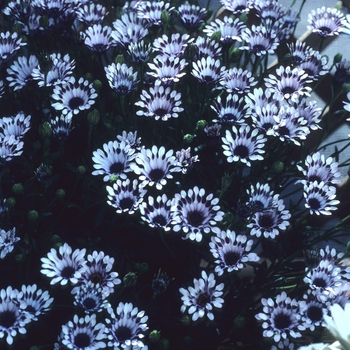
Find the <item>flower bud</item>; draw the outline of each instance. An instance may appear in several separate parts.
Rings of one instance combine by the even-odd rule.
[[[58,189],[56,192],[56,197],[59,199],[61,199],[65,197],[65,191],[62,189]]]
[[[334,56],[333,63],[334,64],[336,64],[341,62],[343,57],[344,56],[340,53],[338,53]]]
[[[216,31],[212,34],[210,38],[215,41],[218,42],[220,42],[222,35],[220,30],[219,30],[217,31]]]
[[[93,81],[93,87],[97,92],[101,90],[102,86],[102,82],[100,80],[96,79]]]
[[[17,183],[13,185],[12,188],[12,192],[15,194],[20,194],[24,193],[24,188],[22,183]]]
[[[115,64],[119,64],[117,63],[123,64],[125,62],[124,57],[122,54],[121,54],[117,55],[117,56],[115,60]]]
[[[167,350],[169,347],[169,340],[165,338],[161,338],[163,339],[160,339],[158,345],[159,343],[159,349],[162,350]]]
[[[39,141],[35,141],[32,145],[34,151],[36,151],[40,150],[42,146],[40,142]]]
[[[89,81],[90,83],[93,79],[93,77],[91,73],[89,72],[88,72],[84,75],[84,79]]]
[[[123,281],[123,282],[126,287],[130,287],[135,285],[137,281],[137,274],[133,272],[129,272],[124,276]]]
[[[342,88],[343,92],[347,93],[350,92],[350,84],[344,84]]]
[[[89,112],[87,116],[87,118],[89,125],[94,126],[99,122],[100,118],[100,114],[98,110],[97,109],[93,109],[95,110]]]
[[[281,173],[279,172],[283,171],[284,167],[284,163],[280,161],[277,161],[273,164],[272,169],[275,173]]]
[[[78,166],[76,169],[77,174],[82,175],[84,175],[86,171],[86,168],[83,166]]]
[[[15,261],[19,263],[24,261],[25,257],[26,256],[22,254],[19,254],[15,255]]]
[[[11,197],[10,197],[6,199],[6,203],[5,203],[8,209],[10,209],[14,207],[16,203],[16,202],[15,198]]]
[[[198,130],[202,130],[207,126],[207,122],[204,120],[201,120],[197,121],[196,127]]]
[[[28,220],[33,222],[37,220],[39,217],[39,215],[37,211],[35,210],[30,210],[28,213]]]
[[[39,128],[39,132],[40,136],[44,138],[48,138],[50,137],[52,132],[50,124],[48,122],[44,122]]]
[[[189,143],[188,144],[192,142],[194,137],[192,136],[194,135],[189,134],[185,134],[187,135],[184,135],[183,139],[185,143]]]
[[[160,332],[158,330],[154,330],[150,332],[149,337],[149,341],[155,343],[159,341],[160,337]]]
[[[170,20],[170,16],[167,10],[162,10],[160,18],[161,18],[161,21],[165,27],[166,26],[169,24]]]
[[[149,267],[149,265],[145,262],[144,262],[140,264],[139,265],[137,262],[136,267],[141,273],[144,273],[148,271]]]
[[[182,317],[181,320],[182,325],[187,326],[191,323],[191,318],[187,315],[186,315]]]

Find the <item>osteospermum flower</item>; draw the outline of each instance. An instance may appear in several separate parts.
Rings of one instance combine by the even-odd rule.
[[[77,17],[78,20],[90,26],[94,24],[101,24],[108,13],[107,11],[106,13],[106,8],[104,7],[100,4],[91,3],[89,4],[83,4],[85,5],[79,7],[76,11]]]
[[[281,4],[277,2],[271,1],[259,1],[257,2],[253,2],[253,5],[257,12],[257,16],[264,22],[270,20],[276,22],[283,18],[286,14],[287,12],[287,8]]]
[[[13,20],[18,21],[24,23],[27,21],[31,11],[30,0],[15,0],[9,2],[2,12],[6,15],[11,17]]]
[[[62,115],[68,115],[72,116],[78,114],[81,110],[85,110],[90,109],[95,102],[94,100],[97,96],[97,94],[92,86],[93,84],[88,82],[88,80],[84,80],[84,78],[80,78],[77,82],[74,77],[71,77],[67,83],[62,86],[56,85],[52,97],[56,102],[52,103],[52,107],[58,110],[62,111]]]
[[[297,102],[300,97],[305,96],[309,96],[309,92],[312,91],[310,87],[305,84],[309,82],[308,76],[305,71],[299,68],[292,68],[288,66],[286,67],[280,66],[276,71],[277,76],[270,74],[268,78],[264,78],[266,87],[274,94],[274,98],[278,100],[284,100],[288,101]]]
[[[287,44],[288,49],[291,57],[293,61],[296,65],[298,65],[309,60],[315,52],[315,50],[314,50],[304,42],[297,40],[294,44],[294,42]]]
[[[179,290],[182,295],[181,300],[182,298],[183,304],[181,307],[181,312],[183,313],[187,310],[188,314],[192,315],[192,320],[195,321],[200,318],[206,315],[210,320],[214,320],[213,308],[222,308],[224,301],[224,299],[220,297],[223,295],[224,283],[216,285],[216,281],[212,272],[208,277],[207,272],[203,271],[201,273],[202,278],[198,279],[194,278],[193,283],[194,283],[193,287],[189,287],[188,289],[180,288]]]
[[[338,169],[338,163],[334,161],[332,157],[325,158],[325,156],[319,152],[307,156],[305,160],[306,169],[299,165],[297,165],[298,170],[302,172],[305,178],[305,179],[296,181],[306,185],[310,184],[317,180],[318,183],[323,182],[327,185],[340,183],[342,180],[338,178],[342,175],[341,174]]]
[[[91,316],[87,315],[85,317],[79,318],[78,315],[74,315],[73,321],[69,321],[62,326],[61,343],[65,346],[70,349],[93,350],[101,349],[107,347],[105,342],[107,339],[105,332],[105,325],[102,323],[96,323],[96,315],[92,314]]]
[[[164,229],[164,231],[169,231],[171,227],[170,226],[172,219],[172,212],[170,211],[171,207],[171,200],[167,198],[166,193],[161,196],[157,196],[155,199],[151,196],[147,197],[147,201],[143,201],[140,206],[141,219],[147,222],[150,227],[158,227]]]
[[[52,278],[50,282],[51,285],[58,283],[62,285],[66,285],[69,280],[72,284],[76,284],[81,277],[83,272],[86,268],[86,262],[85,257],[86,249],[77,249],[73,252],[71,247],[66,243],[59,247],[58,253],[53,247],[47,255],[47,257],[41,258],[42,268],[40,272],[50,278]]]
[[[2,229],[0,229],[0,258],[2,259],[6,257],[6,255],[12,252],[14,248],[14,244],[20,240],[20,238],[15,236],[16,234],[16,228],[14,227],[13,229],[6,231]]]
[[[13,157],[18,156],[20,156],[23,152],[23,147],[24,143],[18,138],[17,138],[13,135],[9,136],[5,136],[4,138],[0,138],[0,158],[4,159],[6,161],[10,161]]]
[[[324,38],[327,37],[337,35],[342,31],[342,29],[346,27],[346,19],[342,12],[341,12],[335,8],[327,8],[323,6],[323,7],[311,11],[311,12],[308,16],[308,20],[309,26],[307,27],[315,33]]]
[[[180,149],[182,150],[176,152],[177,165],[181,167],[181,172],[184,174],[193,167],[194,163],[199,161],[198,156],[199,155],[192,156],[190,147],[186,148],[188,149]]]
[[[20,112],[15,115],[17,116],[9,117],[2,117],[0,120],[0,139],[7,137],[14,136],[18,139],[22,139],[25,134],[30,128],[30,123],[31,117],[30,115],[26,116],[23,112]]]
[[[262,298],[261,301],[264,311],[254,316],[258,320],[263,321],[262,325],[263,329],[263,336],[269,338],[273,338],[274,342],[278,342],[282,339],[287,339],[288,335],[294,338],[302,337],[300,331],[306,330],[301,320],[301,316],[299,312],[300,308],[300,304],[295,299],[291,299],[284,291],[281,294],[277,295],[276,299],[268,298]]]
[[[117,137],[116,137],[120,142],[124,141],[126,144],[130,145],[130,147],[138,151],[143,147],[141,144],[141,137],[137,137],[137,131],[133,132],[129,132],[123,131],[121,135],[117,135]]]
[[[92,26],[88,27],[86,31],[81,34],[85,44],[89,49],[95,52],[101,53],[106,51],[112,46],[116,46],[117,44],[112,38],[111,34],[112,32],[112,28],[108,26],[103,26],[103,28],[101,24],[93,24]]]
[[[11,59],[16,51],[20,49],[22,45],[23,46],[27,44],[23,42],[22,43],[22,38],[19,38],[17,32],[12,33],[12,34],[8,31],[5,33],[0,33],[0,66],[5,62]]]
[[[108,199],[107,203],[115,208],[117,213],[129,212],[129,214],[133,214],[138,208],[140,203],[143,201],[143,197],[147,191],[141,187],[136,179],[131,183],[130,179],[126,179],[125,181],[118,179],[113,185],[113,187],[107,185],[106,189],[108,193]]]
[[[201,83],[213,85],[216,84],[223,78],[225,70],[225,66],[221,66],[221,60],[210,57],[205,58],[203,57],[195,63],[193,61],[191,74]]]
[[[31,3],[32,8],[36,10],[40,15],[44,15],[50,17],[57,18],[64,15],[65,11],[68,10],[71,4],[70,0],[33,0]]]
[[[145,110],[139,110],[135,113],[139,116],[144,116],[153,118],[157,120],[161,119],[162,121],[166,121],[170,118],[177,118],[179,113],[185,110],[181,107],[181,94],[174,90],[169,87],[165,88],[161,85],[157,85],[150,88],[149,93],[147,91],[143,90],[140,96],[140,101],[135,102],[135,106],[139,106]]]
[[[30,55],[29,59],[24,56],[19,57],[7,70],[8,75],[6,78],[7,81],[9,81],[9,86],[13,88],[14,91],[21,89],[26,86],[29,85],[32,80],[32,73],[34,68],[36,68],[39,62],[35,55]]]
[[[175,194],[172,205],[171,210],[173,213],[173,230],[176,232],[182,230],[186,235],[185,239],[195,240],[199,243],[202,239],[202,233],[218,232],[217,223],[223,219],[224,212],[220,211],[220,206],[218,205],[219,199],[214,197],[213,194],[205,195],[205,190],[196,186],[194,188],[187,191],[182,190],[180,193]]]
[[[113,90],[119,94],[124,95],[129,94],[133,90],[134,90],[138,83],[137,78],[137,72],[133,72],[133,68],[129,67],[125,64],[116,63],[112,63],[112,64],[104,68],[106,73],[106,75],[109,85]]]
[[[195,59],[200,60],[203,56],[204,58],[208,57],[217,58],[221,56],[222,56],[222,48],[218,41],[213,40],[209,37],[205,37],[198,36],[196,40],[193,44],[194,47],[196,51],[195,55]]]
[[[144,347],[142,340],[144,337],[144,333],[148,328],[147,324],[148,316],[146,316],[144,311],[139,311],[137,307],[134,307],[132,303],[126,303],[120,302],[115,313],[111,307],[107,309],[110,317],[106,319],[107,328],[106,330],[106,334],[108,338],[108,346],[116,348],[119,347],[125,348]]]
[[[251,165],[250,161],[263,160],[262,154],[265,152],[262,148],[264,147],[266,140],[263,135],[259,133],[258,129],[254,129],[251,133],[250,128],[247,124],[246,126],[242,126],[238,129],[234,126],[232,126],[232,134],[228,129],[226,132],[225,137],[222,138],[224,153],[229,163],[240,161],[248,166],[252,166]]]
[[[249,92],[251,87],[256,86],[257,82],[250,71],[239,68],[234,67],[225,72],[223,77],[220,82],[226,92],[230,93],[243,94]]]
[[[135,159],[137,165],[132,165],[132,168],[141,181],[141,186],[144,187],[147,185],[151,186],[155,185],[158,190],[161,190],[163,186],[167,184],[167,179],[172,179],[173,177],[171,173],[176,172],[180,172],[181,168],[177,164],[175,156],[173,155],[174,151],[170,150],[166,152],[165,148],[162,145],[158,150],[158,147],[154,145],[151,149],[142,149],[137,155]]]
[[[145,40],[141,40],[141,41],[134,43],[129,43],[127,53],[129,54],[131,61],[138,64],[148,62],[150,58],[152,51],[152,47],[151,43],[145,44]]]
[[[249,252],[253,244],[253,239],[248,240],[246,235],[238,235],[233,231],[228,230],[226,231],[222,231],[211,237],[211,241],[209,244],[211,252],[216,260],[215,261],[216,266],[215,271],[220,277],[226,269],[228,273],[235,270],[239,270],[243,268],[246,262],[252,261],[253,262],[259,261],[259,256],[253,252]]]
[[[295,109],[299,116],[303,118],[307,123],[304,125],[308,127],[308,128],[312,130],[316,130],[321,128],[320,124],[321,120],[322,109],[318,107],[316,101],[308,101],[304,97],[295,107]]]
[[[138,3],[137,10],[137,16],[142,19],[147,23],[147,26],[159,26],[162,24],[161,17],[163,11],[167,11],[169,15],[174,9],[174,7],[170,7],[170,3],[166,3],[163,1],[141,1]]]
[[[261,184],[258,182],[255,186],[251,185],[249,190],[246,191],[249,196],[249,201],[245,203],[249,208],[252,213],[261,212],[265,211],[267,209],[273,208],[279,205],[278,204],[279,196],[273,192],[268,184]]]
[[[72,119],[70,116],[66,115],[60,115],[62,116],[57,116],[53,119],[50,120],[50,123],[53,136],[62,141],[66,139],[71,131],[71,127]]]
[[[21,297],[21,293],[16,289],[13,289],[10,285],[5,289],[0,289],[0,338],[6,337],[6,341],[8,345],[12,345],[14,336],[16,338],[17,333],[26,334],[25,326],[32,320],[33,316],[29,313],[25,312],[19,305],[19,298]]]
[[[161,37],[156,38],[153,43],[153,49],[161,55],[172,56],[182,57],[188,44],[192,42],[195,39],[193,38],[190,39],[190,34],[183,34],[182,36],[178,33],[174,33],[176,34],[172,34],[170,38],[165,34]]]
[[[307,75],[308,73],[308,77],[314,81],[316,81],[322,76],[328,73],[329,72],[328,65],[328,59],[324,56],[322,56],[317,50],[308,60],[299,64],[298,67],[304,70]]]
[[[253,1],[249,0],[220,0],[220,2],[226,10],[230,11],[231,13],[235,15],[239,15],[243,13],[248,13],[253,6]]]
[[[331,211],[333,211],[337,209],[336,205],[340,204],[339,200],[336,200],[336,189],[334,186],[330,186],[326,185],[323,181],[319,182],[315,181],[311,183],[304,186],[305,207],[309,209],[310,214],[325,215],[332,215]]]
[[[181,5],[178,9],[179,15],[179,17],[184,27],[189,30],[194,30],[198,28],[203,21],[204,19],[207,15],[207,10],[204,8],[199,7],[201,6],[192,5],[194,4],[190,5],[187,1],[186,3]]]

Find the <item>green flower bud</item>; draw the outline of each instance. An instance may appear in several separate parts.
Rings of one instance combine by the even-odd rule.
[[[232,183],[232,179],[230,175],[228,173],[224,173],[224,175],[221,180],[221,191],[224,192],[226,191],[231,184]]]
[[[210,40],[213,40],[217,42],[220,42],[222,35],[220,30],[219,30],[217,31],[216,31],[212,34],[210,38],[212,39]]]
[[[170,23],[170,16],[167,10],[162,10],[161,15],[161,21],[165,27],[166,26]]]
[[[45,138],[49,138],[51,136],[52,130],[50,124],[48,122],[44,122],[39,128],[39,133],[41,137]]]
[[[186,315],[182,317],[181,320],[182,325],[187,326],[191,323],[191,318],[187,315]]]
[[[56,192],[56,197],[60,199],[64,198],[65,196],[65,191],[62,189],[58,189]]]
[[[46,15],[44,15],[40,17],[39,21],[39,25],[44,28],[48,28],[49,24],[50,24],[49,19]]]
[[[63,244],[62,242],[56,242],[54,245],[54,249],[57,250],[59,250],[60,247],[64,245]]]
[[[19,263],[24,261],[25,259],[25,255],[21,254],[17,254],[16,256],[15,254],[15,261]]]
[[[149,337],[149,341],[155,343],[159,341],[160,337],[160,332],[158,330],[154,330],[150,332]]]
[[[239,329],[244,327],[246,323],[246,320],[244,316],[237,316],[234,320],[234,325],[236,329]]]
[[[35,210],[30,210],[28,213],[28,220],[33,222],[37,220],[39,217],[39,215],[37,211]]]
[[[39,141],[35,141],[32,145],[33,149],[36,151],[40,150],[42,146],[40,142]]]
[[[5,205],[10,209],[14,207],[16,203],[16,202],[15,198],[11,197],[10,197],[6,199]]]
[[[93,79],[93,77],[91,73],[89,72],[84,75],[84,79],[90,81],[90,83]]]
[[[145,262],[144,262],[140,264],[139,265],[137,262],[136,267],[141,273],[147,272],[149,268],[148,264]]]
[[[197,121],[196,127],[198,130],[202,130],[207,126],[207,122],[204,120],[201,120]]]
[[[100,118],[100,114],[98,110],[96,109],[94,109],[94,110],[88,113],[87,117],[89,125],[94,126],[99,122]]]
[[[77,174],[82,175],[84,175],[86,171],[86,168],[83,166],[78,166],[76,169]]]
[[[280,161],[277,161],[273,164],[272,169],[275,173],[281,173],[279,172],[283,171],[284,167],[284,163]]]
[[[344,84],[342,88],[343,92],[347,93],[350,92],[350,84]]]
[[[333,62],[335,64],[340,63],[342,61],[343,55],[341,53],[337,53],[334,57]]]
[[[179,16],[179,12],[176,10],[172,10],[170,14],[170,18],[169,22],[170,26],[176,25],[177,21],[178,23]]]
[[[119,124],[123,122],[123,117],[119,115],[115,117],[115,122]]]
[[[54,243],[62,242],[61,238],[57,235],[52,235],[51,237],[51,241]]]
[[[135,285],[137,281],[137,274],[133,272],[129,272],[124,276],[123,281],[123,282],[126,287],[130,287]]]
[[[122,54],[121,54],[117,55],[117,56],[115,60],[115,64],[119,64],[117,63],[123,64],[125,62],[124,57]]]
[[[184,142],[189,144],[190,143],[193,141],[194,137],[194,136],[190,134],[186,134],[183,138]]]
[[[159,343],[159,349],[162,350],[167,350],[169,347],[169,340],[165,338],[161,338],[163,339],[160,339],[158,345]]]
[[[24,193],[24,188],[22,184],[23,183],[18,183],[14,184],[12,188],[12,192],[15,194],[20,194]]]
[[[93,81],[93,87],[97,92],[101,90],[102,86],[102,82],[99,80],[97,79]]]
[[[237,61],[238,63],[242,55],[243,51],[238,49],[238,48],[232,46],[229,50],[229,56],[230,62],[236,63]]]

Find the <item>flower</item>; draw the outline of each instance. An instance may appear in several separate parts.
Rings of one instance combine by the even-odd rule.
[[[317,51],[313,53],[313,54],[308,60],[299,64],[298,67],[304,70],[307,75],[308,73],[308,77],[314,81],[317,81],[320,77],[321,76],[327,74],[329,71],[327,64],[328,62],[327,58],[323,56],[318,52]]]
[[[305,327],[301,320],[300,310],[300,306],[304,302],[299,302],[287,296],[286,292],[282,292],[281,294],[277,295],[275,301],[271,298],[262,298],[261,302],[263,306],[263,312],[256,314],[255,317],[258,320],[263,321],[262,326],[264,330],[262,335],[269,338],[273,337],[274,342],[278,343],[282,339],[287,339],[288,335],[294,338],[302,337],[300,331],[305,330]]]
[[[170,8],[170,3],[166,3],[163,1],[140,1],[137,7],[137,16],[142,19],[147,23],[147,26],[159,26],[162,24],[161,17],[163,11],[165,11],[169,14],[174,10],[174,6]]]
[[[336,200],[336,189],[334,186],[330,186],[326,185],[323,181],[319,182],[315,181],[311,183],[304,185],[304,192],[303,194],[305,198],[305,207],[309,209],[310,214],[325,215],[332,215],[331,211],[335,210],[337,209],[336,205],[340,204],[339,200]]]
[[[198,61],[199,60],[204,57],[204,58],[208,57],[217,58],[221,56],[222,56],[222,48],[218,41],[213,40],[209,37],[203,38],[205,37],[198,36],[196,40],[193,44],[194,47],[196,51],[195,57]]]
[[[155,274],[152,280],[152,289],[155,295],[158,295],[164,293],[168,287],[168,286],[172,279],[163,271],[160,268],[158,272],[156,275]]]
[[[249,252],[253,244],[253,239],[247,240],[247,236],[243,235],[236,235],[235,231],[225,230],[227,231],[222,231],[211,237],[211,241],[209,244],[211,252],[216,260],[215,261],[216,266],[215,271],[220,277],[226,269],[228,273],[237,270],[243,269],[245,263],[250,261],[255,262],[259,261],[259,257],[256,253]]]
[[[70,349],[92,350],[105,348],[106,346],[105,339],[106,341],[105,326],[103,323],[96,323],[96,315],[92,314],[91,316],[87,315],[85,317],[79,318],[78,315],[74,315],[73,321],[69,321],[64,325],[62,327],[61,339],[61,343]]]
[[[52,96],[53,100],[58,101],[51,104],[54,109],[62,111],[62,114],[71,116],[75,115],[79,113],[79,111],[89,109],[95,102],[94,100],[97,96],[97,94],[92,86],[93,85],[83,78],[81,78],[77,82],[72,76],[67,83],[62,86],[58,85],[54,86],[54,92]]]
[[[170,150],[166,152],[165,148],[162,145],[158,150],[158,147],[154,145],[151,149],[141,149],[140,153],[138,153],[135,159],[137,164],[132,166],[132,168],[141,181],[142,181],[140,185],[142,187],[155,185],[156,189],[161,190],[163,186],[165,186],[167,182],[167,179],[172,179],[173,177],[172,173],[181,171],[180,167],[177,164],[175,156],[173,155],[174,151]]]
[[[181,307],[181,312],[184,313],[188,307],[188,313],[192,316],[192,320],[195,321],[202,317],[206,315],[209,320],[214,320],[213,307],[218,308],[222,308],[224,301],[224,299],[220,297],[223,295],[224,283],[216,285],[216,281],[213,272],[208,276],[204,269],[201,273],[202,278],[198,279],[194,278],[193,283],[194,283],[193,287],[189,287],[188,289],[180,288],[179,290],[182,295],[181,299],[182,299],[183,304]]]
[[[238,68],[234,67],[225,72],[223,77],[220,82],[226,92],[231,93],[239,94],[243,94],[249,92],[251,87],[256,85],[257,83],[251,72],[247,70],[243,70],[242,68],[236,69]]]
[[[337,35],[341,32],[343,27],[346,27],[346,20],[344,15],[340,11],[335,8],[327,8],[323,6],[323,7],[311,11],[311,12],[308,16],[308,23],[311,24],[307,27],[315,33],[324,38],[327,37]]]
[[[129,94],[133,90],[134,90],[138,83],[137,78],[137,72],[134,73],[132,67],[129,67],[125,64],[113,63],[105,68],[106,75],[109,85],[113,90],[119,94],[124,95]]]
[[[207,10],[204,8],[199,7],[201,6],[192,5],[194,4],[190,5],[186,0],[186,3],[181,5],[178,9],[179,15],[179,17],[184,27],[189,30],[193,30],[198,29],[198,28],[201,24],[207,15]]]
[[[49,17],[52,17],[57,18],[63,15],[68,8],[70,7],[71,3],[69,0],[53,0],[55,1],[47,0],[33,0],[31,4],[32,8],[36,10],[41,15],[45,15]]]
[[[0,138],[0,158],[2,158],[6,161],[10,161],[13,157],[21,155],[23,151],[23,147],[24,143],[18,138],[17,138],[13,135],[9,136],[5,136],[4,138]]]
[[[103,26],[103,28],[101,24],[94,24],[90,27],[83,33],[81,33],[82,38],[86,46],[93,51],[100,53],[107,51],[111,46],[116,46],[117,44],[112,38],[111,34],[112,32],[112,28],[108,26]]]
[[[222,138],[224,153],[229,163],[240,161],[248,166],[252,166],[251,165],[250,161],[263,160],[262,154],[265,152],[262,148],[263,148],[266,141],[263,135],[259,134],[258,129],[254,129],[250,133],[250,128],[247,124],[246,126],[242,126],[238,129],[234,126],[232,126],[232,130],[233,134],[227,129],[226,132],[225,137]]]
[[[21,293],[16,289],[13,289],[10,285],[5,289],[0,289],[0,338],[3,338],[6,334],[6,341],[8,345],[12,345],[13,339],[18,333],[22,334],[26,334],[25,325],[31,321],[33,317],[30,313],[24,311],[19,305],[19,298],[21,297]]]
[[[34,69],[38,66],[39,62],[35,55],[30,55],[28,60],[26,56],[21,56],[6,70],[8,74],[5,80],[9,81],[9,86],[13,87],[13,91],[19,90],[28,85],[29,85],[32,80],[32,73]]]
[[[126,303],[120,302],[117,307],[115,314],[111,307],[107,309],[110,317],[105,320],[107,324],[107,328],[108,346],[116,348],[120,346],[123,348],[133,347],[137,346],[141,348],[145,345],[142,341],[144,336],[143,332],[145,332],[148,328],[147,324],[148,316],[146,316],[144,311],[139,311],[137,307],[134,307],[132,303]]]
[[[136,156],[134,149],[124,141],[119,142],[117,141],[109,141],[108,143],[103,145],[103,150],[98,148],[95,152],[94,150],[92,159],[94,163],[93,166],[95,170],[92,173],[92,175],[104,175],[103,180],[105,182],[110,181],[112,177],[118,176],[120,178],[124,180],[127,178],[127,173],[133,170],[132,167],[133,162]]]
[[[153,43],[153,47],[155,51],[160,53],[160,55],[170,56],[183,57],[185,50],[189,43],[190,43],[195,39],[191,38],[189,34],[183,34],[181,37],[179,33],[171,34],[171,39],[165,34],[161,37],[156,38]]]
[[[128,46],[127,54],[128,53],[132,62],[139,64],[141,64],[149,61],[152,51],[152,47],[150,43],[146,44],[144,40],[134,43],[130,43]]]
[[[248,13],[253,6],[253,4],[254,4],[252,0],[220,0],[220,2],[226,10],[230,11],[231,13],[235,15],[239,15],[243,13]]]
[[[125,130],[124,132],[123,130],[122,135],[117,135],[117,139],[120,141],[124,141],[126,144],[130,145],[131,148],[136,150],[139,151],[144,146],[141,146],[141,137],[137,137],[137,131],[127,133]]]
[[[14,227],[13,229],[6,231],[2,229],[0,229],[0,258],[3,259],[10,253],[12,252],[14,248],[14,244],[20,240],[20,238],[19,237],[15,237],[16,232],[16,228]]]
[[[108,199],[107,203],[117,209],[116,212],[119,213],[127,212],[132,215],[138,208],[140,203],[143,201],[143,197],[147,191],[141,187],[136,179],[131,183],[130,179],[126,179],[125,181],[118,179],[113,185],[113,187],[107,185],[106,189],[108,193]]]
[[[85,4],[81,6],[76,10],[77,18],[80,21],[90,26],[96,24],[101,24],[108,13],[107,11],[106,13],[106,8],[104,7],[100,4],[91,3],[89,4]]]
[[[304,42],[298,40],[294,43],[291,43],[287,44],[288,49],[291,57],[293,61],[296,65],[298,65],[309,60],[315,52],[315,50],[314,50]]]
[[[218,228],[216,227],[217,223],[223,219],[224,213],[219,210],[221,206],[217,205],[220,199],[216,198],[215,199],[213,194],[209,194],[205,197],[205,189],[196,186],[192,189],[189,189],[187,192],[183,190],[179,193],[175,194],[172,205],[171,210],[173,213],[173,230],[176,232],[182,230],[186,235],[185,239],[195,240],[199,243],[202,239],[202,233],[217,232]]]
[[[171,200],[167,198],[166,193],[161,196],[157,196],[155,200],[152,196],[148,196],[147,202],[143,201],[140,206],[141,219],[147,222],[150,227],[158,227],[164,229],[164,231],[169,231],[171,227],[169,226],[172,221],[172,212],[170,211],[171,205]]]
[[[60,115],[59,117],[57,116],[53,119],[50,120],[50,124],[53,135],[53,136],[62,141],[66,139],[68,136],[71,130],[71,126],[72,118],[68,115]]]
[[[331,316],[327,315],[324,315],[324,320],[326,324],[328,329],[332,334],[334,338],[338,340],[342,346],[344,350],[350,350],[350,335],[349,330],[347,326],[347,322],[350,318],[350,303],[348,303],[342,308],[339,304],[335,304],[330,306],[330,310]]]
[[[86,268],[86,261],[84,257],[87,249],[77,249],[73,252],[71,247],[65,242],[63,245],[59,247],[59,252],[53,248],[51,250],[47,255],[47,257],[41,258],[42,266],[40,272],[50,278],[52,278],[50,282],[51,285],[58,283],[62,285],[66,285],[69,280],[72,284],[76,284],[81,277],[83,272]]]
[[[143,90],[140,96],[141,100],[136,102],[135,101],[135,105],[145,109],[145,111],[139,109],[136,113],[136,115],[150,117],[156,120],[162,119],[160,120],[166,121],[170,118],[178,118],[178,113],[183,111],[183,108],[179,106],[181,106],[181,94],[174,90],[169,87],[165,88],[161,85],[157,85],[150,88],[150,95],[147,91]]]
[[[30,128],[30,123],[31,117],[30,115],[26,116],[25,116],[24,112],[19,112],[15,116],[7,117],[3,117],[0,121],[0,139],[7,137],[15,136],[16,139],[22,139],[25,134]]]
[[[246,191],[249,196],[249,200],[246,204],[250,209],[252,213],[261,212],[265,211],[267,209],[276,208],[279,203],[279,196],[273,192],[268,184],[261,184],[258,182],[255,186],[251,185],[249,190]]]
[[[221,61],[212,57],[208,56],[207,58],[202,57],[201,59],[194,63],[193,61],[191,74],[201,83],[213,85],[218,83],[223,77],[225,73],[225,67],[221,65]]]
[[[19,50],[22,46],[26,45],[26,42],[22,42],[22,38],[18,38],[18,34],[19,33],[15,32],[11,34],[8,30],[6,33],[0,33],[0,66],[7,61],[9,61],[13,56],[15,52],[15,51]]]
[[[181,173],[186,174],[188,170],[192,168],[194,163],[199,161],[198,157],[197,155],[193,156],[191,156],[191,148],[189,147],[186,149],[181,149],[180,151],[176,151],[176,153],[177,165],[181,167]]]

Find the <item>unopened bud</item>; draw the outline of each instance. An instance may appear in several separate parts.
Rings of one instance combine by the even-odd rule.
[[[220,30],[219,30],[217,31],[216,31],[212,34],[210,38],[215,41],[218,42],[220,42],[222,35]]]
[[[191,322],[191,318],[187,315],[186,315],[182,317],[181,320],[182,325],[186,326],[190,324]]]
[[[164,23],[162,24],[166,26],[168,25],[170,21],[170,17],[168,11],[166,10],[162,10],[161,15],[161,22]]]
[[[56,192],[56,197],[60,199],[64,198],[65,196],[65,191],[62,189],[58,189]]]
[[[333,62],[335,64],[340,63],[342,61],[343,55],[341,53],[337,53],[334,57]]]
[[[160,337],[160,332],[158,330],[154,330],[150,332],[149,337],[149,341],[155,343],[159,341]]]
[[[10,197],[6,199],[6,203],[5,203],[7,207],[8,208],[10,209],[14,207],[16,203],[16,202],[15,198],[11,197]]]
[[[163,339],[160,339],[158,345],[159,345],[159,349],[162,350],[167,350],[169,347],[169,340],[165,338],[161,338]]]
[[[190,143],[192,142],[194,137],[192,137],[194,136],[190,134],[186,134],[183,138],[184,142],[189,144]]]
[[[86,171],[86,168],[83,166],[79,166],[76,168],[76,172],[80,175],[84,175]]]
[[[136,273],[132,272],[130,272],[126,274],[123,279],[123,282],[126,287],[130,287],[135,285],[137,281],[137,277]]]
[[[38,212],[35,210],[30,210],[28,213],[28,220],[33,222],[37,220],[39,216]]]
[[[93,87],[97,92],[101,90],[102,86],[102,82],[100,80],[96,79],[93,81]]]
[[[87,117],[89,125],[94,126],[99,122],[100,118],[100,114],[98,110],[96,109],[94,109],[94,110],[88,113]]]
[[[12,188],[12,192],[15,194],[20,194],[24,193],[24,188],[22,184],[21,183],[17,183],[13,185]]]
[[[123,64],[125,62],[124,57],[122,54],[121,54],[117,55],[117,56],[115,60],[115,64]]]
[[[207,122],[204,120],[201,120],[197,121],[196,127],[198,130],[202,130],[207,126]]]
[[[50,124],[51,123],[45,122],[40,126],[39,131],[39,133],[41,137],[45,138],[49,138],[51,136],[52,130]]]

